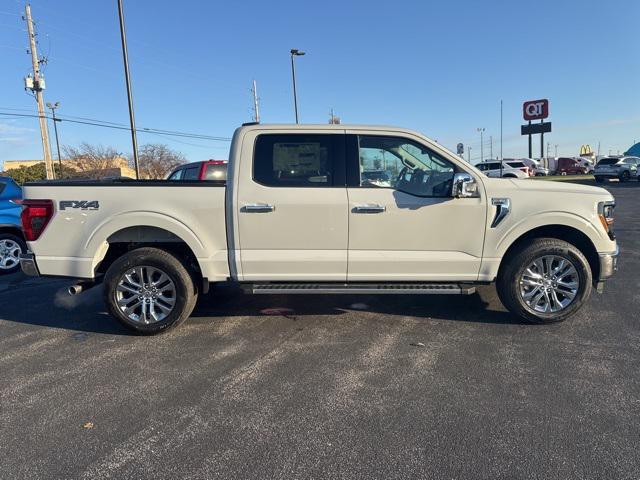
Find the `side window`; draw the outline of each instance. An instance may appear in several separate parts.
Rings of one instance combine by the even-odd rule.
[[[481,171],[486,171],[488,165],[483,163],[476,165],[476,169],[477,168]]]
[[[179,169],[172,173],[168,179],[168,180],[172,181],[176,181],[181,180],[184,172],[184,169]]]
[[[182,179],[183,180],[199,180],[200,165],[196,165],[198,166],[189,167],[184,169],[184,173]]]
[[[257,137],[254,153],[253,174],[254,180],[262,185],[274,187],[330,187],[334,185],[334,171],[340,140],[344,146],[344,136],[332,134],[263,134]]]
[[[377,136],[359,136],[360,187],[385,188],[390,188],[420,197],[450,197],[455,165],[423,146],[405,138]]]

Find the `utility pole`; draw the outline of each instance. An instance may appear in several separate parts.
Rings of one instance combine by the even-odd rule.
[[[254,116],[254,120],[256,123],[260,123],[259,105],[258,101],[257,88],[256,80],[254,78],[253,83],[252,92],[253,100]]]
[[[30,6],[28,3],[25,7],[25,19],[27,23],[27,28],[29,40],[29,49],[31,54],[33,73],[33,78],[26,77],[26,87],[32,90],[36,98],[38,109],[38,113],[43,149],[43,154],[47,179],[54,179],[55,177],[52,163],[50,146],[44,105],[43,92],[45,84],[40,72],[40,65],[41,61],[37,55],[37,48]]]
[[[60,178],[62,178],[62,167],[60,149],[58,133],[57,128],[57,124],[60,120],[56,118],[55,110],[60,107],[60,102],[55,102],[55,105],[48,102],[46,105],[51,111],[54,124],[54,129],[56,142],[57,154],[59,166],[59,171],[58,173]]]
[[[490,159],[493,159],[493,144],[492,137],[490,134]]]
[[[329,124],[340,124],[341,122],[340,118],[335,115],[334,113],[334,109],[332,108],[331,107],[330,114]],[[384,151],[383,153],[383,158],[384,156]]]
[[[470,165],[471,162],[471,153],[472,147],[468,147],[467,152],[467,160]]]
[[[554,157],[556,157],[557,159],[558,153],[558,144],[556,144],[554,145],[555,149]]]
[[[127,92],[129,113],[133,152],[134,164],[136,175],[136,179],[140,178],[138,153],[137,136],[136,132],[132,93],[129,69],[128,55],[123,7],[122,0],[117,0],[118,6],[121,39],[126,86]]]
[[[550,142],[547,142],[546,157],[547,158],[549,157],[550,151]]]
[[[503,160],[503,100],[501,100],[500,103],[500,160]]]

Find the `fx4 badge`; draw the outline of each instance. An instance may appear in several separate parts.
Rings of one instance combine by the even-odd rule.
[[[69,208],[75,209],[88,210],[99,210],[99,201],[88,201],[84,200],[78,201],[74,200],[72,201],[68,200],[66,201],[60,201],[59,206],[60,210],[65,210]]]

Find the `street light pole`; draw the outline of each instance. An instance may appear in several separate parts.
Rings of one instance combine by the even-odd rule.
[[[484,160],[483,155],[483,134],[485,130],[485,128],[484,127],[480,127],[476,129],[478,130],[476,131],[480,132],[481,140],[481,162],[485,161]]]
[[[134,112],[130,77],[128,57],[123,7],[122,0],[117,0],[118,6],[120,28],[123,57],[128,103],[133,152],[134,164],[136,175],[136,179],[140,178],[139,170],[138,151]]]
[[[57,128],[57,122],[61,120],[56,118],[55,110],[60,107],[60,102],[56,102],[53,104],[48,101],[46,105],[51,111],[54,124],[54,128],[56,143],[57,153],[59,165],[59,169],[58,178],[62,178],[63,173],[62,172],[62,167],[60,149],[59,142],[59,138]]]
[[[297,100],[297,93],[296,76],[294,56],[302,56],[306,53],[297,49],[290,49],[291,58],[292,77],[293,83],[293,89],[294,105],[296,125],[299,123],[298,107]]]

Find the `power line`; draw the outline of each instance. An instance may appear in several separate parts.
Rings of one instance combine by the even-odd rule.
[[[143,132],[169,136],[189,138],[205,140],[220,141],[228,142],[232,138],[224,137],[211,136],[186,132],[141,127],[136,129],[137,132]],[[127,125],[81,117],[72,117],[67,116],[63,117],[57,117],[58,120],[72,123],[88,125],[121,130],[131,130]],[[36,114],[10,113],[0,112],[0,115],[14,117],[41,118]],[[52,117],[44,115],[44,118],[49,119]],[[72,118],[79,118],[84,120],[75,120]]]

